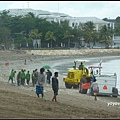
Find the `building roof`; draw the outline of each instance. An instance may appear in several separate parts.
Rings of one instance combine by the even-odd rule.
[[[114,22],[113,23],[117,20],[115,19],[108,19],[104,21],[110,22]]]
[[[93,22],[94,23],[99,23],[97,24],[101,23],[105,24],[110,23],[96,17],[73,17],[77,20],[78,20],[78,18],[81,23],[85,23],[89,21]]]
[[[9,10],[11,15],[24,15],[28,13],[28,12],[32,12],[33,13],[37,16],[41,17],[45,17],[49,19],[50,18],[56,18],[60,17],[60,19],[68,20],[76,22],[74,21],[78,21],[82,23],[86,23],[86,22],[90,21],[97,24],[97,23],[100,24],[98,23],[102,24],[100,23],[105,24],[107,24],[111,21],[108,22],[103,20],[96,17],[72,17],[68,15],[63,13],[53,12],[46,11],[42,10],[36,10],[29,8],[25,8],[27,9],[7,9]]]
[[[37,14],[35,15],[49,15],[56,16],[60,15],[62,17],[72,17],[68,15],[63,13],[53,12],[46,11],[42,10],[36,10],[29,8],[24,9],[26,8],[22,9],[8,9],[10,12],[10,14],[18,13],[19,15],[19,13],[22,14],[22,12],[25,13],[32,12]],[[2,13],[2,10],[1,11]]]
[[[52,12],[53,15],[63,17],[72,17],[64,13],[54,12]]]
[[[52,13],[48,11],[38,10],[36,10],[37,14],[42,15],[52,15]]]

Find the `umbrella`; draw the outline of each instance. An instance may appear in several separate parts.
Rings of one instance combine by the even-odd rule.
[[[43,66],[44,69],[50,69],[50,66],[48,65]]]

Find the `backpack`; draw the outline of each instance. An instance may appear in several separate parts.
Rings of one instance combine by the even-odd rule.
[[[52,72],[49,72],[50,76],[52,76]]]

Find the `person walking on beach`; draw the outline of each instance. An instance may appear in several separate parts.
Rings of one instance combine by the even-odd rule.
[[[30,77],[30,75],[29,70],[26,75],[26,81],[27,85],[29,85]]]
[[[36,68],[35,70],[34,74],[35,82],[36,85],[38,78],[38,72]]]
[[[95,98],[94,100],[97,100],[97,96],[96,95],[99,91],[98,82],[97,84],[96,80],[95,78],[94,82],[92,82],[91,86],[93,94],[94,94]]]
[[[52,72],[49,70],[48,69],[46,73],[47,77],[47,83],[50,84],[50,80],[52,75]]]
[[[19,71],[17,75],[17,86],[20,86],[21,78],[21,71]]]
[[[13,80],[15,77],[16,70],[15,72],[12,68],[12,70],[9,77],[8,82],[8,84],[11,79],[12,82],[13,84]]]
[[[43,94],[44,88],[44,86],[43,86],[45,82],[45,75],[42,73],[46,70],[43,68],[41,68],[40,71],[40,73],[38,73],[38,80],[36,84],[36,93],[38,98],[39,98],[39,94],[41,94],[42,99],[44,96],[44,92]]]
[[[25,66],[26,64],[26,58],[24,64]]]
[[[35,75],[34,77],[35,71],[33,69],[32,76],[32,82],[33,88],[35,85]]]
[[[57,98],[56,97],[58,94],[59,87],[59,83],[57,78],[58,76],[58,72],[55,72],[54,75],[54,77],[52,77],[52,89],[54,93],[54,95],[52,99],[52,101],[56,100],[54,101],[57,102]]]

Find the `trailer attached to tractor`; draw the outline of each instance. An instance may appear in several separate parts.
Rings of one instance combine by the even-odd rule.
[[[106,73],[102,73],[101,71],[102,67],[101,64],[98,66],[91,66],[87,67],[92,71],[91,79],[90,81],[85,78],[83,78],[87,80],[85,81],[86,80],[81,80],[79,87],[79,91],[81,94],[81,90],[82,92],[83,90],[85,95],[87,92],[87,91],[93,95],[93,92],[91,87],[91,83],[95,81],[93,80],[96,79],[99,87],[99,93],[96,94],[99,95],[108,95],[114,97],[115,97],[119,96],[118,91],[118,89],[116,87],[117,81],[117,77],[116,73],[108,73],[110,74]]]

